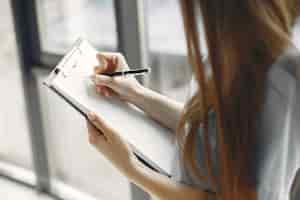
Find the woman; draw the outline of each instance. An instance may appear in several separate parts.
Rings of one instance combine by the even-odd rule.
[[[295,17],[296,2],[292,0],[232,0],[228,1],[206,0],[181,0],[181,4],[187,41],[189,59],[198,88],[193,96],[185,106],[142,86],[133,78],[111,78],[100,74],[104,72],[122,70],[128,67],[125,60],[120,54],[102,53],[98,55],[99,62],[104,64],[95,68],[95,74],[93,78],[98,92],[108,97],[115,97],[131,103],[142,109],[151,117],[163,125],[175,131],[178,139],[181,170],[182,178],[184,183],[179,182],[152,171],[138,162],[127,144],[113,128],[109,126],[98,116],[90,113],[88,125],[90,143],[94,145],[104,156],[131,181],[158,199],[185,199],[192,200],[209,199],[236,200],[247,199],[251,200],[262,199],[258,182],[257,151],[262,146],[259,141],[260,134],[268,134],[257,131],[257,122],[260,117],[266,91],[267,76],[279,58],[286,57],[298,65],[297,57],[299,54],[290,41],[290,33]],[[209,65],[204,65],[200,44],[198,26],[200,17],[203,22],[209,55],[208,60]],[[279,192],[275,191],[269,191],[273,195],[267,195],[269,199],[281,199]],[[214,131],[213,123],[218,129]]]

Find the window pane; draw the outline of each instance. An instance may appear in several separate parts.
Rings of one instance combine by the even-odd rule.
[[[14,34],[11,9],[8,0],[0,1],[0,33],[0,88],[1,92],[0,105],[0,162],[7,161],[25,168],[32,169],[32,161],[28,127],[26,119],[25,106],[23,90],[19,65],[17,61],[18,60],[16,48],[16,44]]]
[[[173,0],[167,0],[163,1],[157,0],[147,0],[146,2],[149,36],[149,43],[151,54],[151,63],[152,71],[149,83],[150,87],[168,96],[184,102],[186,99],[188,84],[190,77],[189,67],[186,54],[186,48],[182,17],[180,12],[179,1]]]
[[[177,0],[163,0],[165,1],[157,0],[147,0],[148,15],[149,33],[150,46],[150,50],[155,51],[167,53],[186,54],[186,49],[184,32],[180,10],[179,4]]]
[[[43,0],[37,1],[38,5],[39,22],[43,50],[48,52],[61,53],[65,52],[73,43],[78,37],[83,37],[98,47],[103,49],[107,48],[111,50],[115,49],[117,45],[115,21],[113,0]]]

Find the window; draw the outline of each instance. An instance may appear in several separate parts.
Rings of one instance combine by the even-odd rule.
[[[174,0],[166,0],[162,1],[158,0],[147,0],[147,9],[149,29],[149,45],[151,51],[163,53],[172,54],[186,55],[186,48],[183,24],[178,1]]]
[[[69,186],[78,191],[100,199],[120,199],[129,200],[131,197],[131,190],[130,185],[127,179],[119,174],[105,159],[88,144],[86,126],[83,118],[78,113],[68,106],[66,106],[65,102],[51,92],[47,91],[42,85],[42,81],[46,77],[41,74],[36,73],[39,83],[39,92],[42,104],[43,122],[44,122],[46,142],[48,148],[51,179],[55,189],[56,185],[55,182],[59,181]],[[37,1],[38,14],[42,51],[48,53],[61,55],[66,52],[78,37],[82,37],[88,40],[99,49],[112,51],[117,49],[117,39],[113,0],[43,0]],[[118,189],[118,193],[113,191]]]
[[[98,199],[129,200],[146,199],[142,193],[134,187],[107,161],[88,144],[85,121],[71,107],[67,106],[63,100],[42,86],[42,82],[51,69],[57,62],[60,56],[64,54],[78,37],[84,37],[100,50],[111,51],[118,50],[117,46],[122,47],[126,55],[131,58],[133,67],[140,67],[140,63],[145,63],[148,58],[144,51],[149,43],[149,54],[152,71],[146,83],[151,88],[180,101],[186,101],[191,77],[190,67],[188,63],[183,24],[178,0],[31,0],[7,0],[0,3],[1,18],[0,23],[0,90],[6,92],[0,99],[0,173],[30,185],[29,181],[2,170],[2,163],[7,163],[27,168],[30,173],[36,175],[37,181],[35,186],[61,199],[90,199],[84,196],[90,196]],[[21,67],[17,62],[16,44],[13,32],[9,1],[12,6],[16,26],[19,31],[15,33],[20,51]],[[294,39],[296,45],[300,47],[299,32],[299,26],[295,28]],[[23,90],[31,103],[27,110],[23,92]],[[27,114],[32,115],[35,120],[26,120]],[[33,133],[31,139],[29,129],[34,129]],[[25,77],[32,81],[21,81]],[[120,37],[120,46],[116,37]],[[144,37],[144,29],[148,37]],[[142,15],[146,19],[139,19]],[[205,53],[206,48],[202,46]],[[50,188],[48,182],[52,183]],[[32,47],[41,47],[41,53],[39,48]],[[144,13],[144,3],[146,9]],[[202,39],[203,34],[200,29]]]
[[[120,38],[120,45],[133,63],[140,65],[143,56],[148,57],[138,48],[149,42],[150,65],[153,69],[149,81],[149,87],[182,101],[186,100],[186,93],[190,77],[189,66],[187,61],[185,40],[180,11],[178,1],[172,0],[159,1],[155,0],[134,0],[130,1],[122,0],[118,1],[108,0],[31,0],[27,1],[11,1],[18,6],[14,6],[15,16],[25,16],[24,20],[29,27],[25,26],[19,22],[18,27],[22,30],[18,38],[22,41],[26,40],[25,44],[31,44],[32,35],[38,36],[40,44],[31,45],[41,47],[41,52],[32,53],[23,48],[23,52],[29,52],[26,56],[31,58],[27,67],[32,70],[37,81],[37,94],[41,101],[40,108],[30,114],[36,115],[41,110],[43,129],[40,139],[46,143],[48,154],[44,154],[34,151],[38,155],[48,159],[49,163],[45,164],[50,168],[50,178],[47,174],[45,179],[50,179],[52,185],[51,193],[59,194],[58,185],[64,184],[79,192],[101,199],[146,199],[136,197],[143,196],[132,187],[126,178],[121,175],[98,153],[88,145],[85,123],[82,117],[71,108],[65,105],[64,101],[43,87],[42,82],[49,71],[49,65],[53,67],[56,63],[45,58],[58,58],[64,54],[78,37],[84,37],[100,50],[111,51],[118,50],[117,34]],[[146,29],[149,41],[145,42],[144,37],[140,37],[141,41],[135,38],[144,30],[144,24],[138,24],[142,21],[148,21]],[[142,3],[146,4],[146,13],[142,13]],[[41,179],[44,174],[37,170],[37,177]],[[136,20],[144,14],[146,19]],[[32,147],[39,146],[35,140]],[[35,164],[39,163],[39,159],[34,158]],[[0,158],[2,158],[2,150],[0,145]],[[4,117],[0,113],[0,123]],[[32,12],[35,5],[37,13]],[[18,128],[10,127],[12,132]],[[116,24],[120,25],[117,33]],[[116,15],[115,10],[121,10]],[[35,20],[32,13],[37,15]],[[133,29],[135,34],[130,34]],[[41,69],[44,65],[48,68]],[[26,149],[23,154],[28,154]],[[131,41],[127,44],[123,41]],[[115,193],[111,188],[119,192]],[[34,98],[36,94],[29,97]],[[20,22],[24,21],[18,18]],[[39,126],[33,123],[33,126]],[[136,44],[132,45],[136,40]]]
[[[5,92],[1,95],[0,102],[0,172],[2,168],[2,162],[5,161],[27,169],[33,169],[32,157],[31,152],[29,134],[29,130],[26,119],[25,104],[20,68],[18,62],[15,37],[14,36],[13,23],[11,10],[8,1],[1,1],[0,6],[0,11],[1,15],[0,22],[0,32],[1,30],[0,40],[1,44],[0,49],[0,90]]]
[[[151,52],[151,67],[153,68],[149,83],[150,87],[168,96],[184,102],[187,97],[188,83],[190,79],[190,70],[187,58],[187,51],[186,47],[183,23],[180,11],[179,2],[174,0],[167,0],[163,1],[155,0],[146,0],[146,2],[148,25],[149,47]]]
[[[66,52],[78,37],[83,37],[88,40],[96,46],[101,47],[101,49],[108,49],[112,50],[116,49],[117,43],[115,21],[113,2],[112,0],[42,0],[40,1],[36,1],[38,5],[39,22],[41,37],[42,51],[59,54]]]

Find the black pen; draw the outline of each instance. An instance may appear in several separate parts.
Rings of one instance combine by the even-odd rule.
[[[123,76],[132,75],[136,76],[137,75],[145,75],[145,74],[150,72],[150,68],[142,68],[144,69],[129,70],[123,71],[119,71],[108,73],[101,73],[101,75],[104,75],[112,77],[119,76]]]

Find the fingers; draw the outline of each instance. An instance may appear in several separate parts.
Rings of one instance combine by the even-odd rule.
[[[95,67],[94,70],[94,75],[91,76],[91,78],[95,84],[96,86],[96,91],[101,94],[107,97],[115,96],[119,96],[116,92],[117,89],[118,91],[119,86],[117,79],[108,76],[100,75],[103,73],[110,73],[118,70],[117,68],[125,67],[126,69],[126,65],[128,69],[128,67],[124,58],[121,54],[117,53],[107,53],[101,52],[96,55],[100,65]]]
[[[87,127],[89,135],[89,140],[90,144],[96,144],[100,142],[106,142],[107,140],[107,139],[104,134],[99,131],[99,130],[95,128],[95,126],[88,121],[87,122]]]
[[[116,87],[115,86],[115,82],[113,78],[109,76],[101,75],[92,75],[91,79],[92,79],[94,83],[98,86],[106,86],[112,88]]]
[[[106,97],[118,96],[115,90],[117,90],[118,86],[114,79],[111,77],[103,75],[92,75],[91,78],[94,83],[96,87],[96,91],[101,94],[105,96]]]
[[[96,85],[96,91],[106,97],[115,97],[113,96],[119,97],[119,96],[115,91],[108,87],[100,85]]]
[[[96,56],[100,64],[100,66],[95,67],[94,71],[95,71],[96,74],[99,74],[105,72],[115,72],[119,65],[118,56],[114,55],[105,55],[101,53],[98,53]]]
[[[94,69],[94,74],[100,74],[106,72],[106,65],[102,65],[100,66],[95,66]]]
[[[105,91],[107,87],[100,85],[96,85],[95,88],[96,86],[96,90],[98,93],[102,93],[104,96],[104,89]]]
[[[92,123],[96,128],[93,128],[95,129],[97,128],[99,131],[97,132],[101,131],[105,137],[106,137],[108,141],[112,141],[113,139],[113,130],[107,125],[108,124],[104,122],[101,118],[96,115],[92,113],[89,113],[88,116],[89,121],[90,119],[90,123]]]

